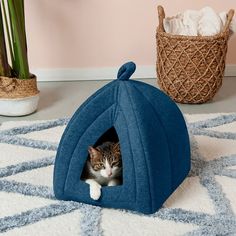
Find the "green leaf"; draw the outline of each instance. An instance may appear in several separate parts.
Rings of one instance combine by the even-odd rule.
[[[13,69],[17,75],[19,79],[26,79],[30,78],[29,68],[28,64],[27,49],[26,37],[25,28],[24,5],[24,1],[22,0],[8,0],[8,6],[11,30],[12,34],[12,45],[14,57]]]
[[[9,46],[10,54],[10,58],[13,65],[14,63],[14,59],[12,45],[12,41],[10,36],[9,27],[10,27],[7,16],[5,2],[4,4],[4,0],[2,0],[3,11],[4,15],[5,26],[7,33],[7,40],[8,40],[7,42]]]
[[[9,77],[11,76],[11,72],[10,67],[8,63],[7,53],[5,39],[4,29],[3,22],[2,14],[2,10],[1,1],[0,3],[0,74],[1,76],[5,76]]]

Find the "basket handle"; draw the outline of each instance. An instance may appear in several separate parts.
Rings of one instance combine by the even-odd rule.
[[[225,32],[229,29],[231,21],[232,21],[234,14],[234,10],[232,9],[231,8],[227,14],[227,20],[224,27],[222,32]]]
[[[159,23],[159,27],[158,27],[161,32],[165,32],[164,27],[163,21],[165,17],[164,7],[163,9],[163,7],[159,5],[157,8],[158,12]]]

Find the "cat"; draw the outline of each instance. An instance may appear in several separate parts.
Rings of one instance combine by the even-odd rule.
[[[91,146],[88,147],[88,151],[89,155],[82,173],[81,179],[85,181],[90,187],[90,197],[95,200],[99,199],[101,195],[101,186],[114,186],[122,184],[122,161],[121,156],[120,147],[119,143],[105,142],[95,148]]]

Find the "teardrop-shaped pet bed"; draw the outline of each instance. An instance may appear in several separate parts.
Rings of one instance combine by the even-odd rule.
[[[57,153],[54,170],[54,190],[56,198],[64,200],[71,200],[106,207],[127,209],[137,211],[148,214],[153,213],[159,209],[164,202],[181,183],[187,175],[190,169],[190,148],[188,132],[182,114],[175,103],[166,95],[158,89],[143,82],[128,80],[135,70],[135,64],[130,62],[123,65],[118,72],[118,78],[100,89],[83,103],[75,113],[68,124],[61,139]],[[109,187],[109,186],[102,187],[102,194],[99,200],[94,200],[90,198],[89,189],[89,185],[81,180],[81,175],[88,156],[88,146],[95,144],[106,132],[110,136],[115,133],[119,140],[121,150],[123,170],[123,184],[118,186]],[[110,130],[114,132],[107,132]]]

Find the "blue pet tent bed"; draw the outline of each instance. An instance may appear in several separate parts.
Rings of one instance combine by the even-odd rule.
[[[118,79],[107,84],[85,101],[75,113],[68,124],[61,139],[57,153],[54,170],[54,190],[56,198],[64,200],[71,200],[106,207],[127,209],[141,212],[147,214],[153,213],[159,209],[164,202],[186,177],[190,169],[190,149],[189,138],[184,118],[175,103],[161,91],[154,87],[142,82],[130,80],[129,79],[135,70],[135,63],[129,62],[122,66],[118,73]],[[102,194],[99,200],[94,200],[90,198],[89,189],[89,185],[80,179],[86,161],[88,156],[88,146],[93,145],[95,146],[107,140],[120,142],[123,167],[123,184],[118,186],[108,187],[109,186],[102,187]]]

